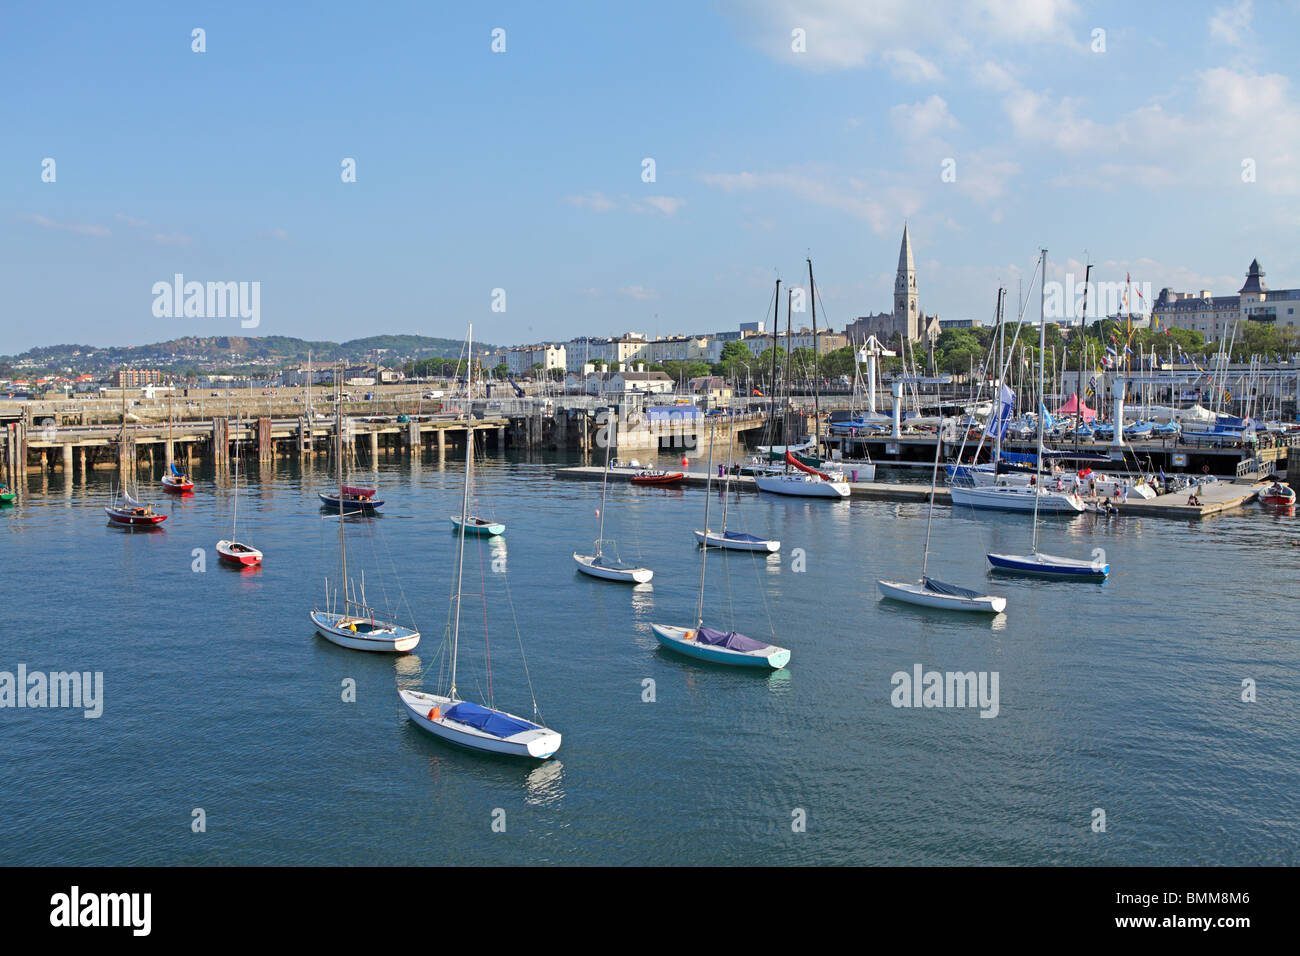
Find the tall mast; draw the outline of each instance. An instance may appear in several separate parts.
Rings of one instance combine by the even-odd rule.
[[[812,321],[814,352],[814,442],[813,447],[815,455],[820,455],[820,429],[819,396],[820,386],[818,336],[816,317],[816,294],[811,259],[808,257],[809,283],[809,289],[812,311]]]
[[[336,465],[339,493],[339,518],[338,531],[340,555],[340,581],[344,590],[344,604],[340,614],[347,615],[349,608],[349,587],[347,575],[346,553],[344,533],[344,508],[342,451],[343,447],[342,436],[343,421],[342,408],[342,374],[341,370],[336,373]]]
[[[922,576],[920,581],[924,582],[928,565],[928,552],[930,540],[938,469],[944,424],[942,413],[936,433],[936,448],[932,474],[925,546],[923,554]]]
[[[1078,363],[1078,374],[1076,380],[1076,423],[1074,431],[1076,453],[1079,447],[1079,432],[1082,422],[1082,413],[1083,395],[1082,378],[1084,363],[1084,348],[1087,343],[1086,333],[1087,323],[1086,319],[1088,290],[1090,279],[1091,264],[1086,265],[1083,304],[1080,328],[1080,338],[1081,346]]]
[[[792,320],[791,316],[792,306],[792,289],[788,289],[787,294],[787,356],[785,382],[786,390],[786,401],[784,410],[783,441],[788,454],[791,443],[790,427],[791,421],[789,411],[791,388],[792,362]],[[784,461],[784,471],[789,472],[788,459]]]
[[[993,459],[995,471],[1001,455],[1001,443],[1004,426],[1002,420],[1002,406],[1004,391],[1006,386],[1005,381],[1006,370],[1004,357],[1005,339],[1004,299],[1008,290],[999,288],[997,312],[999,342],[997,371],[998,389],[996,404],[998,412],[998,427],[994,433],[995,445]]]
[[[452,650],[451,681],[449,695],[454,701],[456,695],[456,673],[463,573],[463,567],[465,543],[465,525],[467,518],[474,446],[474,439],[472,425],[472,322],[468,328],[467,341],[468,362],[467,367],[466,463],[465,467],[461,519],[459,530],[457,580]]]
[[[598,538],[596,542],[596,559],[603,554],[603,527],[605,518],[608,476],[610,456],[610,451],[614,435],[612,430],[615,426],[615,406],[610,406],[607,421],[606,451],[605,464],[602,476],[602,494],[598,528]]]
[[[726,477],[724,483],[724,508],[722,522],[722,531],[725,536],[727,525],[727,520],[729,500],[729,489],[731,477],[731,467],[726,468]],[[734,412],[729,410],[728,416],[729,420],[729,426],[728,431],[729,439],[734,433]],[[705,532],[706,538],[704,544],[706,550],[708,545],[707,540],[708,529],[706,524]]]
[[[708,548],[709,512],[711,493],[711,486],[714,434],[714,423],[710,423],[710,444],[707,469],[706,486],[705,517],[704,521],[705,537],[702,550],[700,580],[697,607],[697,618],[696,629],[702,626],[703,619],[702,615],[705,581],[705,572]]]
[[[1044,386],[1045,338],[1045,292],[1047,257],[1047,250],[1043,248],[1041,261],[1042,277],[1040,284],[1040,321],[1039,384],[1038,391],[1040,406],[1038,413],[1037,455],[1035,465],[1036,474],[1031,554],[1037,553],[1039,503],[1044,477],[1042,469],[1043,463],[1044,428],[1046,411],[1043,390]]]
[[[231,534],[232,545],[237,539],[237,516],[238,482],[239,445],[236,440],[235,451],[234,492],[232,519],[232,536]]]
[[[774,300],[773,337],[772,379],[770,385],[771,395],[769,425],[769,445],[775,444],[774,437],[774,432],[777,390],[778,359],[779,303],[779,294],[781,281],[778,277],[776,281],[776,287]]]

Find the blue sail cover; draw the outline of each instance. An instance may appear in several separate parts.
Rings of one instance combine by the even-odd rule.
[[[927,576],[924,580],[924,587],[929,590],[940,594],[968,599],[974,599],[982,596],[977,591],[932,579]]]
[[[1003,451],[1000,456],[1002,460],[1012,463],[1031,465],[1036,463],[1037,459],[1036,454],[1022,453],[1015,453]]]
[[[700,627],[697,632],[696,641],[702,644],[722,647],[738,651],[751,651],[769,647],[766,643],[750,638],[737,632],[725,632],[709,628]]]
[[[504,739],[524,731],[538,729],[538,725],[468,702],[461,702],[448,709],[442,716],[475,728],[496,737]]]
[[[734,541],[751,542],[759,542],[765,540],[753,535],[745,533],[732,531],[727,531],[723,533],[725,539]]]
[[[1015,402],[1015,393],[1007,386],[1003,384],[1000,403],[989,417],[985,430],[986,435],[1000,438],[1004,436],[1011,420]]]
[[[170,463],[171,475],[178,477],[184,477],[183,473],[178,469],[174,461]]]

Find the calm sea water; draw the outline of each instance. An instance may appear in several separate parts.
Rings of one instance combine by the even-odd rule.
[[[388,503],[382,517],[349,524],[349,556],[373,603],[408,605],[424,637],[415,655],[392,657],[341,650],[315,635],[307,616],[337,561],[336,522],[315,499],[333,478],[286,463],[253,475],[240,501],[241,537],[266,551],[265,568],[242,573],[219,566],[212,546],[229,532],[230,486],[201,473],[197,495],[163,503],[170,518],[158,533],[125,533],[105,525],[110,476],[33,478],[26,502],[0,515],[0,559],[6,599],[0,669],[103,671],[103,717],[67,710],[2,709],[6,759],[0,772],[0,864],[1211,864],[1295,864],[1300,857],[1299,523],[1252,509],[1197,525],[1148,519],[1045,521],[1042,549],[1082,556],[1103,547],[1114,573],[1103,586],[988,578],[984,551],[1026,548],[1028,519],[935,510],[931,574],[1008,596],[1008,613],[991,621],[879,602],[874,580],[918,576],[927,509],[914,504],[733,498],[731,526],[782,539],[780,556],[710,555],[706,619],[792,648],[789,670],[754,674],[689,662],[657,647],[649,622],[693,624],[705,491],[610,487],[606,535],[657,573],[652,586],[634,589],[577,575],[570,556],[594,538],[600,484],[554,480],[554,462],[490,458],[480,467],[479,510],[509,524],[503,539],[469,546],[460,690],[487,693],[485,650],[490,647],[495,704],[527,717],[532,712],[515,619],[543,717],[565,737],[558,757],[539,765],[455,751],[405,720],[395,690],[436,680],[456,549],[447,516],[459,511],[462,460],[449,452],[445,464],[392,459],[352,477],[377,484]],[[998,671],[1000,712],[989,720],[973,709],[903,709],[890,706],[891,675],[917,665],[941,671]],[[1257,682],[1258,702],[1241,701],[1244,679]],[[1106,833],[1091,830],[1095,807],[1106,811]],[[206,814],[206,832],[191,831],[196,807]],[[196,572],[194,549],[206,549],[206,571]]]

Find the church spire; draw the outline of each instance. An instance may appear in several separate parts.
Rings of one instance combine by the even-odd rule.
[[[898,273],[901,275],[905,273],[914,273],[914,265],[913,256],[907,222],[905,221],[904,231],[900,248],[898,267]]]
[[[914,340],[920,337],[921,333],[918,308],[918,299],[915,269],[909,231],[905,221],[894,291],[894,309],[893,316],[896,328],[903,330],[909,339]]]

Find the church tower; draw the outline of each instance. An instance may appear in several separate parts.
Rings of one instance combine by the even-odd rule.
[[[920,338],[921,332],[915,269],[908,228],[905,223],[900,252],[894,291],[894,305],[893,316],[895,329],[904,332],[910,341]]]

